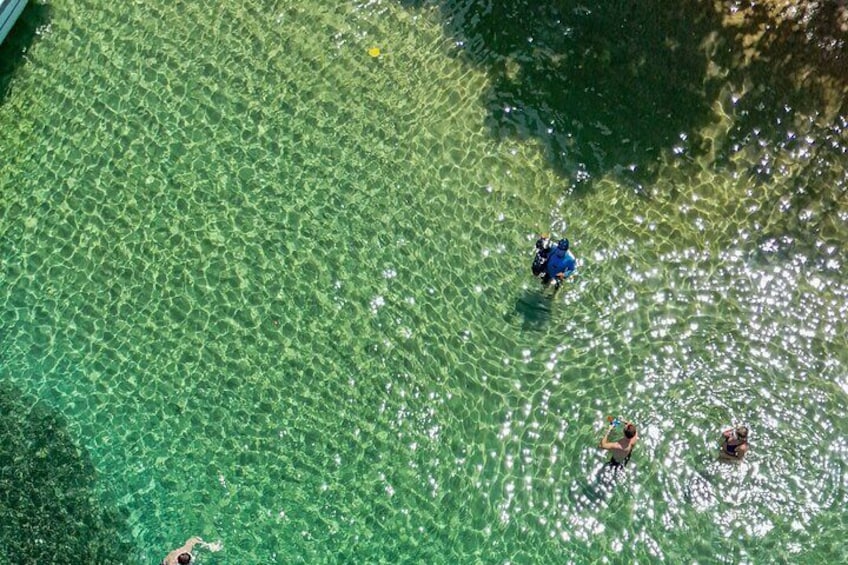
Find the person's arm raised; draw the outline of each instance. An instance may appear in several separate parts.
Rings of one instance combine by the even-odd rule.
[[[608,441],[608,437],[614,426],[610,426],[603,437],[600,441],[598,445],[599,448],[609,450],[615,449],[619,447],[617,443],[613,443]]]
[[[201,537],[195,536],[188,539],[180,550],[181,553],[191,553],[195,545],[202,541]]]

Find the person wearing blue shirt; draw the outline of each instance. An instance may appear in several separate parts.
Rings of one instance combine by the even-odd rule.
[[[576,259],[569,250],[570,245],[568,239],[561,239],[557,244],[556,248],[550,252],[546,265],[546,272],[542,279],[542,284],[546,285],[555,280],[555,291],[559,289],[563,281],[574,273],[576,269]]]

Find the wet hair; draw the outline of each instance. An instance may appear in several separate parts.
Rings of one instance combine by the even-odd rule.
[[[738,439],[743,441],[747,441],[748,432],[749,432],[748,428],[745,426],[738,426],[735,431]]]
[[[190,564],[192,558],[191,554],[186,552],[181,554],[177,557],[177,562],[181,565],[186,565]]]
[[[625,428],[624,429],[624,433],[625,437],[631,439],[636,436],[637,431],[635,426],[631,423],[632,424],[627,424]]]
[[[560,239],[557,245],[557,248],[564,251],[568,251],[568,250],[570,246],[568,239]]]

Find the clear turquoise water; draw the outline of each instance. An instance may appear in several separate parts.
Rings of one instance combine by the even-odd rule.
[[[613,34],[605,37],[576,6],[563,23],[538,30],[532,57],[508,40],[523,34],[512,13],[488,40],[465,4],[269,2],[207,7],[189,3],[56,3],[29,8],[22,33],[0,52],[6,59],[0,105],[0,291],[1,521],[0,556],[8,562],[78,563],[85,559],[151,564],[192,534],[224,542],[222,552],[199,551],[201,563],[337,563],[844,562],[846,483],[846,286],[842,272],[848,228],[841,119],[787,108],[795,137],[776,141],[772,115],[756,115],[734,101],[747,87],[732,74],[705,87],[715,95],[643,133],[652,120],[620,121],[593,96],[616,91],[615,104],[627,104]],[[527,271],[535,232],[567,233],[581,262],[580,275],[553,300],[542,297]],[[638,423],[643,440],[625,476],[611,485],[599,471],[606,458],[596,448],[607,413],[625,416]],[[587,36],[593,93],[582,99],[573,82],[559,94],[545,64],[562,60],[544,50],[563,28],[575,54]],[[739,421],[752,427],[751,455],[740,467],[717,464],[714,451],[721,428]],[[643,45],[670,45],[675,22],[661,22]],[[653,174],[630,176],[628,164]]]

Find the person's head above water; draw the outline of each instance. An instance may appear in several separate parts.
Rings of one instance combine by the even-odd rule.
[[[181,565],[187,565],[191,563],[191,561],[192,557],[190,553],[181,553],[177,558],[177,562]]]
[[[631,439],[636,436],[637,431],[635,426],[631,423],[629,423],[625,426],[624,431],[624,436],[630,439]]]
[[[749,430],[746,426],[739,426],[735,429],[735,433],[738,440],[743,441],[747,441],[747,438]]]
[[[560,239],[557,245],[557,249],[564,251],[568,251],[570,246],[569,243],[568,239]]]

